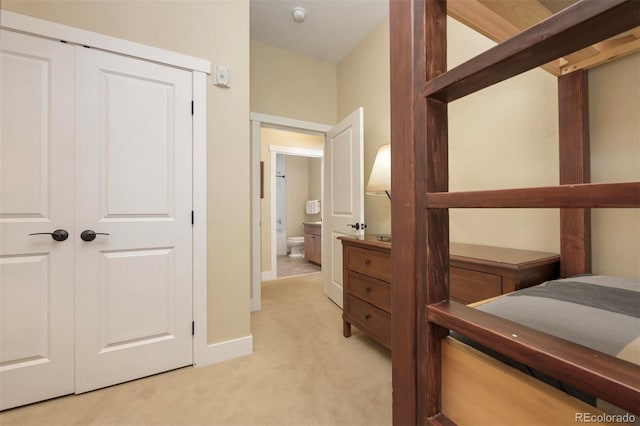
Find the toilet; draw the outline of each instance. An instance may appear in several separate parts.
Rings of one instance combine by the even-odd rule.
[[[304,236],[297,237],[287,237],[287,245],[290,257],[304,257]]]

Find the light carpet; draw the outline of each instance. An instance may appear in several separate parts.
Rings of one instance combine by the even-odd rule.
[[[0,424],[7,425],[385,425],[391,425],[391,353],[354,328],[352,337],[345,339],[342,335],[341,310],[322,294],[322,273],[265,282],[262,288],[262,310],[252,314],[251,323],[255,351],[252,355],[203,368],[184,368],[80,395],[73,395],[10,410],[0,413]]]

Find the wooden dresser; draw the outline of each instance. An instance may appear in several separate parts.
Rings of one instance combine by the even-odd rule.
[[[363,240],[340,237],[343,245],[343,333],[345,337],[351,336],[351,323],[385,346],[391,349],[391,244],[379,241],[374,237],[367,237]]]
[[[550,253],[456,243],[450,243],[450,296],[452,300],[467,304],[514,291],[518,289],[535,285],[558,276],[560,255]],[[391,243],[378,241],[374,236],[368,236],[363,239],[340,237],[343,245],[343,335],[348,338],[351,334],[351,325],[354,325],[366,334],[385,346],[391,349]]]

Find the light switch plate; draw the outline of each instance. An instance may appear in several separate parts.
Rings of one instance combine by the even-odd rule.
[[[214,85],[221,87],[225,87],[230,88],[230,74],[229,67],[219,65],[215,65],[214,70]]]

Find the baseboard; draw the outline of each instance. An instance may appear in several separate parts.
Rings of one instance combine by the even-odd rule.
[[[204,352],[201,360],[197,363],[196,367],[203,367],[225,361],[253,354],[253,337],[251,334],[241,338],[213,344],[209,344]]]
[[[272,280],[276,278],[272,272],[273,271],[262,271],[261,274],[261,280],[263,281],[267,281]]]

